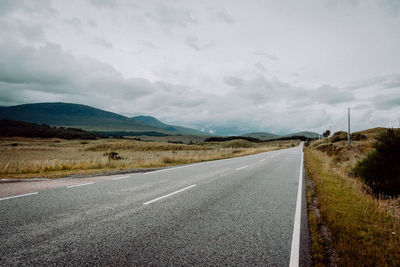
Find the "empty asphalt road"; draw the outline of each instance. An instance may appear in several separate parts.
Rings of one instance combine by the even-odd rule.
[[[0,265],[37,265],[41,266],[58,265],[152,265],[156,266],[177,265],[237,265],[288,266],[292,254],[292,264],[297,265],[296,255],[300,255],[300,265],[309,265],[310,261],[304,205],[304,182],[302,192],[302,212],[300,252],[296,244],[292,245],[292,237],[297,240],[294,226],[302,156],[301,147],[236,158],[188,165],[151,172],[114,176],[102,179],[90,178],[68,180],[68,184],[60,180],[60,186],[38,191],[0,198]]]

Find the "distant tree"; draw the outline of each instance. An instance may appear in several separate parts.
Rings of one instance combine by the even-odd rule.
[[[323,134],[323,137],[329,137],[331,133],[330,130],[326,130]]]

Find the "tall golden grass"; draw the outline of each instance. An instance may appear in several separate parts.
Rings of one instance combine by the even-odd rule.
[[[187,145],[158,142],[146,142],[127,140],[106,140],[84,141],[26,139],[0,140],[0,176],[12,178],[37,177],[59,177],[74,174],[99,173],[114,170],[123,170],[139,168],[148,168],[161,167],[234,157],[248,155],[293,146],[296,142],[272,143],[258,144],[253,147],[241,147],[237,143],[235,148],[222,143],[218,144]],[[111,152],[116,152],[121,159],[117,160],[109,159],[107,155]]]
[[[349,164],[346,160],[339,160],[335,159],[335,154],[330,155],[314,149],[305,148],[305,163],[308,177],[313,180],[322,222],[331,231],[333,244],[326,244],[321,237],[315,216],[311,210],[309,218],[314,261],[317,266],[324,266],[328,260],[322,256],[321,249],[329,250],[330,245],[337,251],[340,258],[340,265],[345,266],[400,266],[400,224],[399,199],[379,199],[368,193],[368,188],[360,181],[345,174]],[[352,160],[353,154],[347,160]],[[309,205],[311,200],[308,197]]]

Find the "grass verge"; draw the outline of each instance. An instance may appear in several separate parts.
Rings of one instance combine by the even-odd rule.
[[[400,221],[398,216],[386,205],[387,201],[378,199],[367,193],[363,184],[359,181],[339,173],[329,167],[332,159],[324,153],[305,147],[305,164],[307,177],[312,179],[314,190],[314,196],[317,201],[320,223],[314,211],[309,211],[309,218],[314,265],[323,266],[329,262],[329,249],[336,251],[340,260],[339,265],[346,266],[400,266]],[[324,225],[329,230],[332,241],[327,243],[324,239],[320,224]],[[313,197],[309,192],[308,199],[309,207],[316,204],[312,202]]]

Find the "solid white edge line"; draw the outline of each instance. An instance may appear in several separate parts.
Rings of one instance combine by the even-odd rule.
[[[147,205],[157,201],[168,197],[181,192],[194,187],[197,185],[195,184],[192,185],[184,188],[168,194],[155,199],[151,200],[147,202],[143,203],[143,205]]]
[[[244,165],[244,166],[237,168],[236,171],[239,171],[240,170],[248,167],[248,165]]]
[[[66,188],[72,188],[76,187],[90,185],[94,183],[92,182],[88,182],[90,183],[78,184],[69,186]]]
[[[31,193],[25,194],[14,196],[2,198],[0,198],[0,201],[3,200],[11,199],[16,198],[23,197],[31,195],[35,195],[39,193],[38,192],[35,192]]]
[[[301,161],[300,168],[299,181],[297,197],[295,216],[293,231],[290,260],[289,266],[291,267],[295,267],[299,266],[300,241],[301,214],[302,206],[301,204],[302,200],[302,194],[303,172],[304,157],[303,148],[303,142],[301,145]]]

